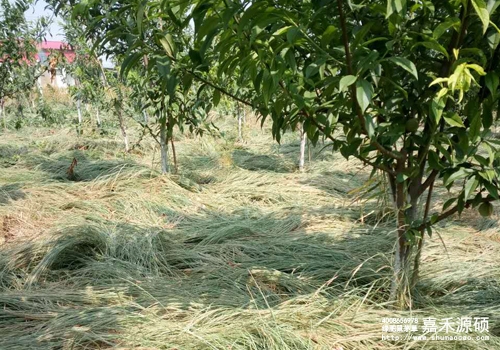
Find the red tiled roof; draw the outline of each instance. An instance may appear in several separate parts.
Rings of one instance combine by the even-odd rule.
[[[63,51],[65,57],[68,61],[70,63],[74,61],[76,55],[74,51],[65,43],[60,41],[45,41],[38,45],[39,50],[43,50],[47,55],[49,54],[48,50],[58,50]],[[38,61],[39,57],[37,53],[35,56]]]
[[[37,50],[39,51],[35,55],[35,59],[40,62],[40,57],[38,53],[43,51],[47,58],[50,54],[49,50],[55,50],[62,51],[65,57],[70,64],[75,60],[76,54],[74,50],[65,43],[58,41],[45,41],[37,45]],[[25,57],[21,60],[29,63],[31,61]],[[0,62],[6,58],[0,58]]]

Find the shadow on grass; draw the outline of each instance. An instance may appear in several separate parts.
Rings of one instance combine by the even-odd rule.
[[[274,155],[262,155],[253,153],[247,150],[242,149],[238,149],[232,152],[233,163],[237,166],[244,169],[252,171],[268,171],[278,173],[287,173],[293,171],[292,167],[285,162],[281,157]]]
[[[0,145],[0,166],[4,167],[8,167],[16,165],[19,160],[19,157],[28,153],[29,152],[27,147],[23,147],[8,145]]]
[[[140,327],[154,319],[175,318],[175,322],[188,324],[204,312],[210,323],[228,309],[238,316],[245,310],[279,310],[290,302],[318,294],[335,304],[340,296],[358,294],[375,303],[386,301],[391,271],[389,260],[393,247],[393,235],[387,235],[386,229],[367,230],[350,226],[335,228],[330,232],[309,234],[304,230],[305,220],[301,214],[267,214],[250,207],[229,214],[207,210],[194,215],[186,215],[166,207],[157,207],[153,213],[161,218],[163,225],[149,226],[109,221],[102,218],[86,225],[63,228],[50,242],[34,243],[0,252],[0,299],[6,315],[3,320],[10,330],[4,342],[5,346],[19,344],[19,336],[28,344],[35,342],[39,349],[49,349],[64,344],[75,344],[79,347],[94,347],[98,345],[121,346],[130,327]],[[491,287],[470,280],[471,290],[484,288],[474,296],[492,301],[498,296],[498,290],[487,290]]]
[[[98,178],[110,176],[140,170],[147,170],[149,169],[135,162],[128,160],[91,160],[82,151],[74,151],[66,155],[55,158],[40,156],[32,156],[27,159],[25,163],[27,167],[40,170],[46,173],[49,178],[53,180],[64,181],[69,181],[68,171],[74,159],[77,161],[74,171],[75,176],[71,181],[80,181],[85,182],[94,180]]]
[[[274,216],[250,208],[231,214],[213,211],[207,211],[195,216],[187,216],[166,208],[157,208],[168,229],[101,220],[87,225],[64,228],[49,242],[32,243],[0,253],[0,300],[9,316],[1,322],[8,323],[10,331],[5,344],[15,345],[20,335],[27,341],[35,341],[39,349],[47,349],[68,342],[74,342],[80,346],[93,345],[104,339],[114,346],[120,342],[124,318],[133,318],[140,324],[139,313],[160,304],[164,310],[173,309],[191,313],[193,307],[240,310],[277,308],[293,298],[315,294],[320,287],[326,288],[322,294],[333,300],[345,289],[368,289],[375,284],[382,290],[390,272],[386,257],[393,245],[386,237],[376,233],[363,235],[338,232],[305,234],[301,215]],[[91,333],[82,331],[88,327],[92,329]]]
[[[24,199],[26,196],[24,192],[20,189],[20,184],[10,184],[8,185],[0,186],[0,206],[9,204],[11,201],[15,201],[20,199]]]
[[[300,141],[297,137],[297,140],[286,143],[280,144],[274,144],[271,146],[271,150],[273,153],[281,155],[286,161],[294,164],[298,167],[300,152]],[[311,158],[311,163],[319,161],[334,161],[339,155],[332,154],[331,148],[325,147],[328,143],[319,142],[315,148],[312,144],[306,145],[305,156],[305,161],[307,165],[309,162],[309,154]]]

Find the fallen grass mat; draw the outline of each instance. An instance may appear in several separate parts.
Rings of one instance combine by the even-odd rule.
[[[12,135],[22,152],[7,150],[12,163],[0,172],[0,184],[5,204],[0,206],[1,224],[12,232],[15,239],[0,247],[0,349],[167,349],[171,350],[214,349],[315,349],[341,350],[354,349],[499,349],[500,284],[498,221],[474,218],[451,221],[438,229],[447,247],[447,253],[436,234],[426,242],[418,291],[412,311],[393,311],[386,302],[390,283],[394,232],[390,220],[365,220],[366,214],[383,210],[374,200],[361,204],[349,197],[348,192],[365,184],[366,176],[359,164],[346,162],[338,155],[312,149],[313,160],[303,173],[295,172],[299,145],[297,135],[286,135],[281,146],[272,143],[268,135],[255,128],[245,128],[247,141],[236,143],[235,124],[225,121],[222,127],[229,135],[219,139],[180,136],[175,140],[181,172],[174,176],[161,176],[151,168],[159,158],[154,152],[124,155],[117,139],[96,140],[57,134],[44,135],[44,130],[36,131],[42,140],[34,145],[23,134]],[[490,340],[465,341],[382,341],[382,318],[410,317],[437,317],[490,316]],[[75,154],[84,156],[75,169],[81,181],[61,179]],[[16,241],[16,232],[26,231],[26,235]]]
[[[390,276],[387,257],[382,253],[371,257],[367,244],[375,251],[390,249],[390,242],[379,233],[363,241],[339,239],[338,235],[319,237],[296,232],[297,218],[279,219],[264,215],[259,221],[245,214],[232,221],[206,213],[209,218],[197,217],[169,231],[150,227],[86,225],[67,227],[44,239],[13,247],[2,255],[0,262],[1,295],[0,328],[5,331],[0,345],[7,349],[102,349],[106,348],[207,349],[421,349],[423,342],[390,342],[381,340],[383,317],[454,317],[483,314],[494,316],[500,312],[500,308],[490,303],[476,304],[473,310],[454,304],[428,306],[405,312],[395,312],[384,304]],[[426,349],[493,349],[500,344],[498,336],[488,341],[464,342],[428,342]]]

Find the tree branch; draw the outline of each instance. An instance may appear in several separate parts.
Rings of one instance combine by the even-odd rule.
[[[420,187],[418,192],[418,196],[422,195],[429,186],[434,183],[434,181],[437,176],[439,172],[438,170],[432,170],[431,174],[429,175],[425,181]]]
[[[350,52],[349,44],[349,40],[347,34],[347,28],[341,0],[337,0],[342,30],[342,34],[345,51],[347,66],[347,70],[349,75],[355,76],[352,66],[352,60]],[[364,117],[358,103],[356,93],[356,87],[353,83],[350,87],[351,91],[351,97],[353,105],[362,128],[365,134],[367,134],[365,122]],[[402,160],[403,156],[397,154],[389,150],[382,145],[376,140],[371,140],[372,144],[384,155],[390,158],[398,160]]]
[[[353,155],[353,156],[361,161],[366,165],[369,165],[375,168],[383,171],[395,176],[395,172],[393,170],[386,166],[382,164],[378,164],[368,161],[367,159],[357,155]],[[334,142],[336,141],[334,137],[330,134],[325,133],[325,128],[321,125],[313,118],[306,112],[302,109],[301,114],[303,115],[313,123],[323,134],[324,135],[332,141]]]
[[[248,106],[253,107],[253,104],[229,92],[223,88],[216,85],[207,80],[191,70],[186,69],[184,68],[180,68],[183,70],[187,73],[192,75],[193,77],[202,82],[217,90],[226,95],[234,99],[243,104]]]
[[[456,206],[449,210],[440,214],[434,222],[428,221],[415,228],[416,229],[420,231],[422,231],[431,226],[451,216],[457,212],[459,208],[457,203],[457,205]],[[473,202],[473,200],[469,200],[464,204],[464,208],[469,208]],[[492,199],[484,198],[483,197],[482,202],[483,203],[488,203],[492,201]]]

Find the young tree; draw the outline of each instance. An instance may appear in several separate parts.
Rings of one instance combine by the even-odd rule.
[[[402,305],[409,300],[404,297],[417,280],[419,262],[425,232],[431,233],[434,224],[470,207],[478,207],[482,215],[492,214],[492,201],[498,199],[498,142],[491,137],[490,130],[499,105],[499,46],[500,38],[498,2],[477,0],[448,1],[444,0],[426,1],[370,0],[357,4],[339,1],[293,2],[284,0],[245,2],[221,0],[173,1],[164,2],[129,3],[126,12],[137,22],[137,31],[128,33],[129,37],[135,35],[128,46],[133,48],[141,46],[144,18],[151,18],[146,7],[161,8],[158,17],[173,32],[185,27],[187,21],[194,21],[195,41],[183,42],[182,51],[173,51],[175,40],[159,35],[166,52],[156,51],[161,62],[214,88],[214,103],[223,93],[258,111],[264,119],[270,116],[273,122],[272,134],[279,142],[283,132],[302,126],[314,146],[320,138],[330,139],[333,148],[347,158],[354,157],[373,169],[372,175],[379,171],[385,174],[391,187],[397,217],[393,283],[389,297]],[[208,63],[217,62],[218,72],[234,78],[240,88],[254,88],[251,100],[245,100],[224,89],[206,75]],[[437,185],[448,188],[452,197],[441,210],[431,214],[433,188]],[[128,61],[141,59],[143,53],[129,56]],[[178,53],[188,51],[190,61]],[[148,32],[157,30],[151,25]],[[116,28],[103,28],[108,32]]]
[[[500,60],[498,45],[500,40],[498,1],[485,3],[481,0],[445,1],[365,1],[359,4],[329,1],[315,2],[261,1],[248,3],[200,0],[194,1],[191,13],[196,29],[196,41],[200,46],[208,41],[217,43],[213,55],[203,59],[221,62],[229,75],[233,67],[225,62],[236,62],[242,75],[239,80],[251,83],[261,96],[253,102],[264,117],[271,116],[273,121],[273,134],[278,141],[283,132],[302,123],[307,135],[315,145],[321,136],[330,139],[333,146],[347,158],[354,156],[377,171],[385,173],[390,183],[397,214],[397,238],[391,299],[403,303],[405,294],[417,279],[419,262],[425,232],[432,233],[432,225],[470,207],[478,207],[482,214],[491,214],[491,201],[498,199],[498,141],[490,137],[493,116],[498,112]],[[447,188],[453,196],[440,211],[431,214],[433,187],[438,184]]]
[[[32,3],[32,1],[26,0],[22,0],[12,3],[7,0],[0,0],[0,121],[4,116],[2,115],[4,108],[5,99],[13,97],[17,94],[32,90],[38,78],[43,72],[40,63],[36,60],[35,55],[37,52],[37,44],[41,42],[45,30],[48,24],[44,17],[34,24],[27,21],[24,14]]]
[[[79,121],[80,126],[82,122],[81,103],[83,102],[88,108],[89,104],[95,112],[97,127],[101,126],[100,110],[104,108],[106,92],[108,87],[108,83],[104,69],[100,60],[92,50],[92,44],[86,40],[84,31],[75,19],[69,15],[65,15],[63,27],[66,42],[75,52],[75,58],[70,62],[61,57],[62,65],[68,76],[72,76],[76,83],[69,88],[70,93],[76,101]]]
[[[206,95],[203,86],[193,84],[193,76],[181,68],[180,62],[189,61],[189,52],[186,48],[190,42],[189,19],[183,18],[185,7],[166,10],[160,1],[148,2],[113,1],[97,2],[80,2],[71,7],[64,1],[50,1],[58,11],[63,11],[67,15],[71,14],[73,19],[87,30],[87,39],[95,43],[94,48],[100,53],[121,59],[120,76],[126,79],[131,71],[135,70],[140,73],[139,90],[135,95],[138,100],[146,98],[147,103],[142,108],[152,110],[159,129],[158,134],[152,130],[151,134],[160,142],[162,173],[170,172],[168,156],[169,142],[171,145],[176,164],[173,138],[173,131],[176,126],[181,129],[187,124],[193,130],[202,133],[207,130],[202,127],[203,123],[199,118],[208,115],[202,112],[211,108],[203,99]],[[177,15],[182,21],[172,22],[172,18]],[[196,86],[198,92],[192,92]],[[124,22],[124,18],[130,19]]]

